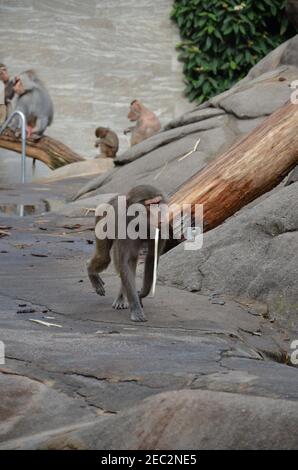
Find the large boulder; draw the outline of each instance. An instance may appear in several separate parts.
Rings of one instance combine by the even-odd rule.
[[[13,438],[14,439],[20,438],[26,435],[37,435],[41,432],[45,432],[57,428],[75,427],[89,420],[92,420],[96,415],[86,405],[82,399],[73,399],[64,393],[52,389],[50,383],[45,384],[18,374],[8,369],[3,369],[0,373],[1,392],[0,411],[0,448],[6,448],[6,442]]]
[[[273,51],[251,69],[246,77],[230,89],[171,122],[158,134],[137,145],[118,157],[115,162],[118,166],[107,174],[90,181],[78,194],[78,198],[93,190],[93,196],[107,193],[124,192],[136,184],[147,183],[160,187],[167,193],[171,193],[239,139],[250,132],[268,116],[290,99],[293,89],[290,84],[298,78],[298,34]],[[197,252],[185,252],[183,244],[161,258],[160,279],[169,284],[194,291],[207,292],[216,290],[233,296],[259,299],[268,303],[270,311],[284,322],[294,321],[298,303],[297,241],[297,170],[293,171],[287,182],[288,186],[268,194],[251,206],[244,209],[221,226],[205,235],[203,248]],[[200,143],[196,151],[185,158],[180,159],[192,149],[200,138]]]
[[[235,142],[258,126],[265,118],[290,99],[292,91],[291,83],[297,79],[298,73],[297,51],[298,35],[273,51],[255,66],[251,70],[246,77],[229,90],[213,98],[207,102],[168,123],[161,132],[133,147],[118,156],[115,160],[117,167],[108,173],[108,177],[100,176],[92,180],[76,194],[75,198],[81,197],[92,190],[97,194],[119,192],[119,187],[123,193],[136,184],[149,183],[161,187],[166,193],[171,193],[220,154],[232,146]],[[200,143],[197,150],[184,159],[180,159],[194,148],[200,138]]]
[[[96,158],[98,159],[87,160],[80,162],[76,162],[59,168],[51,172],[49,176],[41,178],[36,182],[41,183],[51,183],[57,181],[66,179],[80,177],[88,175],[96,175],[104,173],[108,171],[113,168],[113,160],[109,158]]]
[[[239,213],[227,220],[224,224],[205,234],[202,249],[195,251],[185,251],[183,243],[162,257],[159,272],[159,279],[165,283],[189,290],[203,293],[213,291],[227,294],[237,297],[253,298],[267,302],[269,306],[269,311],[272,316],[279,315],[280,320],[298,328],[298,219],[298,187],[297,182],[274,191],[260,201],[256,201],[253,206],[242,209]]]
[[[163,393],[146,399],[140,404],[114,417],[101,418],[76,430],[57,431],[39,436],[33,436],[26,439],[7,443],[7,449],[57,449],[72,448],[133,450],[146,449],[165,449],[172,450],[185,449],[216,450],[223,449],[236,450],[297,449],[298,408],[295,402],[285,400],[251,396],[243,396],[238,394],[198,390],[182,390]]]

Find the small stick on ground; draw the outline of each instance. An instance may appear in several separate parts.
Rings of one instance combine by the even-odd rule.
[[[197,149],[201,139],[199,138],[196,143],[193,149],[178,159],[178,161],[182,161],[183,160],[195,152],[196,152]]]

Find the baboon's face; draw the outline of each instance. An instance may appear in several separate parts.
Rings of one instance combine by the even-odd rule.
[[[1,68],[0,71],[0,80],[4,82],[6,82],[10,79],[9,78],[8,72],[6,68]]]
[[[100,137],[102,139],[107,135],[108,131],[106,128],[102,127],[98,127],[96,130],[96,137]]]
[[[141,112],[140,105],[137,100],[130,105],[130,109],[128,114],[127,116],[130,121],[137,121],[140,116]]]

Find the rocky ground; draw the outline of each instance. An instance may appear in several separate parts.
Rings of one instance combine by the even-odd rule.
[[[281,185],[270,193],[244,208],[219,227],[205,234],[202,249],[194,251],[185,251],[183,245],[177,247],[162,257],[159,272],[159,279],[165,283],[195,292],[207,293],[211,291],[215,291],[236,297],[244,297],[266,302],[271,319],[277,319],[286,328],[292,331],[292,338],[298,337],[298,255],[297,251],[298,243],[298,182],[285,187]]]
[[[86,263],[93,250],[93,216],[85,210],[93,208],[110,194],[126,190],[137,183],[152,183],[169,193],[248,132],[290,98],[292,81],[298,77],[297,36],[262,60],[244,80],[227,92],[167,125],[162,132],[118,156],[116,167],[95,179],[85,176],[71,178],[77,171],[71,164],[63,180],[60,175],[24,187],[8,185],[1,186],[1,198],[0,237],[0,307],[1,339],[5,344],[5,364],[0,366],[0,449],[253,449],[293,449],[298,447],[298,374],[291,358],[293,341],[298,340],[297,315],[298,295],[297,220],[297,168],[289,180],[244,208],[220,226],[205,235],[203,249],[196,252],[186,252],[181,245],[162,256],[156,297],[144,300],[147,323],[137,324],[130,321],[128,311],[115,311],[110,307],[118,289],[118,281],[112,269],[105,274],[107,297],[97,297],[86,276]],[[31,214],[21,218],[13,214],[21,202],[26,205],[25,212]],[[198,151],[181,161],[180,157],[191,150],[199,137],[201,141]],[[55,324],[50,327],[35,320]]]
[[[298,380],[297,369],[286,364],[291,333],[270,318],[265,303],[232,300],[215,292],[205,295],[179,290],[175,287],[158,285],[156,297],[145,302],[148,323],[136,325],[130,321],[128,311],[115,311],[110,307],[118,287],[118,282],[112,270],[106,274],[107,294],[103,299],[94,293],[87,279],[85,265],[93,250],[93,216],[71,218],[50,213],[25,217],[1,216],[1,225],[10,234],[0,239],[1,274],[0,293],[1,339],[5,344],[6,363],[1,366],[0,436],[2,449],[59,448],[146,448],[294,448],[297,444],[297,414]],[[25,202],[41,207],[43,199],[59,201],[59,196],[73,190],[73,184],[61,186],[57,183],[55,187],[32,185],[27,187]],[[18,187],[6,192],[6,202],[18,203]],[[40,320],[58,325],[49,327],[31,320]]]

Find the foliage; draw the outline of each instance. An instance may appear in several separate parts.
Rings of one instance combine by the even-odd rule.
[[[285,10],[285,0],[243,0],[209,0],[175,0],[171,15],[171,17],[178,25],[182,41],[176,46],[180,53],[178,58],[184,62],[184,73],[187,86],[185,91],[190,101],[195,100],[200,103],[214,95],[230,88],[232,84],[246,75],[249,69],[263,57],[280,44],[293,35],[294,31],[288,22]]]

